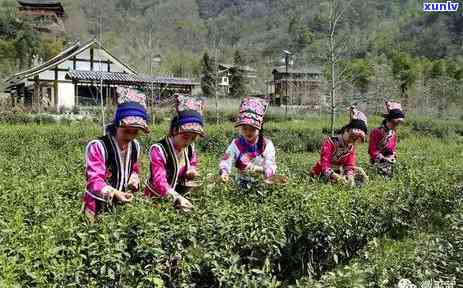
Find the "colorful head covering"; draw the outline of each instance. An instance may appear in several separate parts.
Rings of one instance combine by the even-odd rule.
[[[176,109],[177,115],[173,118],[172,122],[171,129],[176,128],[178,133],[183,133],[190,132],[198,134],[202,137],[205,137],[206,133],[204,131],[203,111],[205,108],[205,101],[202,99],[194,98],[190,96],[179,94],[175,94],[176,102]]]
[[[235,125],[237,127],[243,125],[248,125],[260,130],[263,124],[264,116],[270,102],[266,99],[254,97],[249,97],[242,100],[240,107],[238,119]]]
[[[137,89],[126,87],[122,87],[118,86],[116,90],[117,96],[118,96],[117,100],[118,104],[121,104],[129,102],[136,102],[140,104],[146,108],[146,98],[145,94],[141,91]]]
[[[402,122],[404,121],[405,115],[402,109],[400,102],[392,101],[385,101],[385,106],[386,112],[383,116],[388,120],[396,120]]]
[[[116,90],[118,98],[118,104],[113,123],[114,127],[132,127],[142,129],[145,133],[149,133],[149,129],[147,124],[148,116],[146,111],[145,96],[142,92],[131,88],[119,87]]]
[[[352,129],[352,133],[360,137],[365,141],[366,135],[368,133],[367,122],[367,118],[365,114],[359,110],[354,106],[349,107],[350,122],[347,127]]]

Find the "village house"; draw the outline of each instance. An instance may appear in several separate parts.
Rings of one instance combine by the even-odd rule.
[[[120,86],[135,87],[155,92],[149,94],[158,99],[169,96],[175,93],[190,93],[197,84],[190,79],[169,77],[156,77],[139,75],[133,68],[119,60],[106,49],[96,39],[85,43],[76,42],[66,48],[54,57],[39,65],[18,73],[6,80],[6,92],[10,94],[13,104],[20,103],[35,110],[54,111],[70,110],[83,106],[93,106],[100,105],[102,99],[104,104],[116,102],[116,88]]]
[[[218,64],[218,92],[224,96],[228,96],[230,91],[230,86],[231,82],[230,82],[232,74],[231,73],[231,69],[235,66],[228,64]],[[257,79],[257,72],[254,68],[247,66],[243,66],[238,68],[239,69],[247,85],[251,87],[255,86],[255,83]]]
[[[321,68],[317,67],[295,68],[289,66],[287,71],[285,66],[276,67],[272,70],[273,80],[268,82],[269,86],[269,93],[272,99],[272,105],[285,105],[304,106],[313,109],[319,109],[320,105],[323,105],[323,101],[321,91],[322,72]]]

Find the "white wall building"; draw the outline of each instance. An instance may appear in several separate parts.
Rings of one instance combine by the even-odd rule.
[[[6,80],[7,84],[6,92],[10,93],[14,103],[22,103],[26,106],[43,110],[54,111],[69,110],[80,105],[91,105],[101,103],[99,92],[100,83],[103,83],[104,90],[103,98],[111,96],[118,85],[135,86],[145,82],[132,68],[121,62],[95,40],[83,44],[77,42],[66,48],[56,56],[39,65],[16,74]]]

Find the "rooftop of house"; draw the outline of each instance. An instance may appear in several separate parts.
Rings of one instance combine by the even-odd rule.
[[[49,10],[59,14],[65,16],[64,8],[63,7],[60,1],[48,0],[17,0],[18,4],[20,5],[19,10],[24,11],[40,11]]]
[[[321,68],[322,67],[314,66],[311,66],[307,67],[303,67],[297,68],[293,67],[289,67],[287,73],[292,74],[322,74],[323,72]],[[286,73],[286,67],[284,66],[277,66],[279,67],[274,67],[273,72],[274,74],[275,72],[282,73]]]
[[[18,0],[18,2],[20,5],[27,6],[61,6],[61,2],[60,1],[50,0]]]
[[[248,72],[256,72],[256,69],[253,68],[249,66],[245,65],[246,66],[240,66],[240,70]],[[225,69],[230,69],[234,67],[234,65],[221,63],[220,65],[219,63],[219,67],[221,67]]]
[[[32,76],[36,75],[53,67],[79,54],[85,50],[91,47],[99,48],[105,51],[111,57],[118,62],[128,70],[134,74],[137,74],[135,70],[116,58],[97,41],[94,39],[84,43],[75,42],[68,46],[63,49],[59,54],[44,62],[36,66],[32,67],[28,69],[15,74],[8,78],[5,82],[9,85],[13,85],[17,82]]]
[[[147,85],[151,83],[154,84],[173,85],[196,86],[200,84],[196,82],[188,78],[168,77],[163,76],[157,77],[144,76],[122,72],[88,71],[74,70],[70,70],[66,76],[67,79],[75,81],[82,81],[95,82],[102,81],[107,83],[128,84],[134,84]]]

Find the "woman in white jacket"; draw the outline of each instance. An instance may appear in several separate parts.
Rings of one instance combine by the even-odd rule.
[[[228,181],[233,167],[237,168],[239,172],[238,179],[241,187],[247,187],[255,181],[253,176],[256,174],[263,174],[264,178],[268,180],[276,173],[275,147],[270,139],[264,137],[262,128],[264,115],[269,103],[265,99],[249,97],[245,99],[241,102],[239,116],[236,125],[240,130],[240,136],[234,139],[228,147],[219,166],[221,179],[225,182]]]

